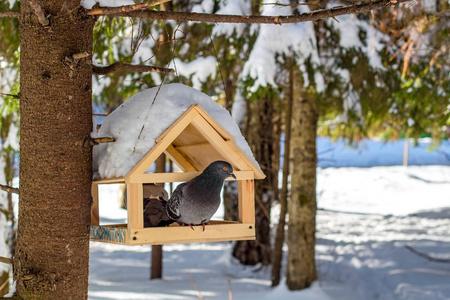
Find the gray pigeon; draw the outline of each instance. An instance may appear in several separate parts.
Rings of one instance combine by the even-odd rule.
[[[215,161],[208,166],[200,175],[187,182],[180,184],[175,190],[166,205],[166,210],[168,217],[181,225],[189,225],[192,230],[192,225],[202,225],[205,231],[205,224],[208,224],[211,218],[217,210],[220,204],[220,193],[225,179],[229,177],[237,178],[233,172],[233,168],[228,162],[222,161]]]

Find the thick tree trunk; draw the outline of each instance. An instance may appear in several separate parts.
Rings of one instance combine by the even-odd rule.
[[[302,289],[310,286],[312,282],[316,279],[315,250],[315,227],[316,205],[316,166],[317,162],[316,149],[316,134],[318,115],[318,106],[314,96],[308,95],[303,86],[300,70],[296,70],[294,77],[294,95],[292,129],[291,148],[293,167],[291,175],[291,186],[290,199],[288,207],[289,218],[288,229],[287,285],[289,289],[294,290]]]
[[[39,2],[50,22],[48,27],[42,26],[28,1],[21,1],[20,27],[21,41],[20,74],[21,95],[20,106],[21,113],[20,192],[18,238],[17,250],[14,259],[14,275],[16,282],[16,294],[23,299],[72,299],[76,300],[87,299],[89,256],[89,234],[92,168],[92,153],[91,148],[83,146],[83,142],[90,137],[92,126],[92,109],[91,86],[92,66],[90,57],[74,61],[70,59],[70,55],[83,52],[92,53],[92,31],[94,20],[82,14],[79,0],[43,0]]]
[[[268,89],[260,100],[250,103],[247,111],[247,115],[250,119],[247,123],[245,131],[245,135],[262,170],[267,176],[265,180],[255,180],[255,195],[256,241],[240,241],[236,243],[232,253],[242,264],[253,265],[260,263],[264,265],[269,265],[271,261],[270,230],[270,209],[273,201],[278,195],[278,178],[280,147],[280,123],[278,101],[272,97],[275,94]]]

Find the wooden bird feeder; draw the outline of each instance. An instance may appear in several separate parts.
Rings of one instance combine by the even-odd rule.
[[[95,180],[92,184],[92,198],[90,240],[95,241],[129,245],[152,245],[172,243],[205,242],[239,240],[255,240],[254,180],[266,178],[264,174],[256,164],[237,146],[233,137],[223,128],[203,109],[198,105],[192,105],[157,139],[155,144],[141,160],[124,177],[118,178]],[[202,226],[194,226],[195,231],[187,226],[180,226],[175,223],[167,227],[144,227],[143,200],[143,183],[185,182],[200,174],[207,165],[216,160],[225,160],[232,164],[238,182],[239,204],[239,221],[213,221],[202,232]],[[125,183],[127,190],[127,224],[101,226],[99,218],[98,185],[113,183]],[[183,171],[180,173],[145,173],[163,152]]]

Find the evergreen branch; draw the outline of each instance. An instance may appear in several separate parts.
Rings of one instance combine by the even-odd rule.
[[[45,16],[44,12],[41,7],[36,0],[30,0],[28,1],[31,7],[34,11],[37,16],[40,23],[44,26],[49,26],[49,21]]]
[[[446,259],[436,258],[429,255],[421,252],[408,245],[404,246],[411,252],[429,261],[433,262],[446,263],[450,263],[450,259]]]
[[[297,15],[281,16],[256,16],[234,15],[222,15],[202,13],[171,12],[167,11],[153,11],[149,10],[143,11],[132,11],[125,13],[123,12],[110,14],[114,16],[131,17],[146,19],[174,20],[181,21],[206,22],[217,23],[241,23],[252,24],[256,23],[261,24],[275,24],[296,23],[312,21],[317,21],[322,19],[331,18],[342,15],[352,14],[395,5],[406,2],[413,1],[411,0],[379,0],[377,1],[363,3],[355,5],[337,6],[333,8],[316,10],[310,12]]]
[[[0,190],[6,191],[6,192],[10,193],[14,193],[19,195],[19,190],[18,188],[10,187],[12,186],[2,185],[0,183]]]
[[[150,8],[148,7],[159,5],[168,2],[172,1],[170,0],[154,0],[145,3],[125,6],[117,7],[109,7],[97,8],[89,10],[87,14],[90,15],[113,15],[119,13],[125,13]]]
[[[141,72],[147,72],[170,73],[175,73],[174,69],[170,69],[152,66],[142,65],[136,65],[119,62],[117,62],[107,66],[98,66],[94,65],[93,68],[93,73],[97,75],[106,75],[113,72],[118,71]]]
[[[19,18],[20,14],[20,12],[16,11],[0,11],[0,18],[6,17],[15,18]]]
[[[4,93],[0,92],[0,95],[8,97],[11,97],[15,99],[20,99],[20,95],[16,95]]]

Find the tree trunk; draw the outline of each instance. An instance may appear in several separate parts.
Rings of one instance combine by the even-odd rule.
[[[318,115],[318,106],[315,97],[307,94],[303,86],[301,74],[298,69],[294,72],[293,110],[291,147],[293,167],[291,175],[291,186],[290,199],[288,207],[289,218],[288,229],[287,285],[290,290],[296,290],[309,287],[316,278],[315,251],[315,227],[316,205],[316,166],[317,162],[316,149],[316,134]]]
[[[21,90],[20,109],[21,115],[20,124],[20,192],[18,242],[14,262],[14,277],[16,281],[16,295],[23,299],[72,299],[76,300],[87,299],[89,264],[89,233],[92,171],[92,149],[83,145],[92,130],[92,108],[91,83],[92,69],[91,56],[75,61],[70,59],[70,55],[83,52],[92,53],[92,32],[94,19],[85,16],[80,8],[80,0],[59,1],[55,0],[39,0],[45,16],[49,16],[49,26],[45,27],[39,23],[38,19],[28,1],[21,1],[20,29],[21,43],[20,68],[20,80]]]
[[[295,66],[290,67],[289,85],[290,89],[287,92],[287,99],[285,107],[285,131],[283,166],[283,175],[281,192],[279,201],[280,203],[280,213],[276,233],[273,255],[272,268],[272,286],[276,286],[279,284],[281,276],[282,261],[283,255],[283,247],[285,239],[285,231],[288,197],[288,180],[290,169],[290,146],[291,134],[292,114],[293,96],[294,88],[293,75]]]
[[[247,111],[247,115],[250,119],[247,124],[245,131],[245,135],[262,170],[267,176],[265,180],[255,180],[255,213],[256,241],[240,241],[236,243],[232,253],[242,264],[253,265],[260,263],[264,265],[269,265],[271,261],[270,232],[270,209],[273,201],[278,195],[278,178],[280,147],[280,123],[278,103],[277,99],[273,97],[274,93],[268,88],[263,93],[262,98],[249,104]]]
[[[152,246],[151,257],[151,262],[150,279],[161,279],[162,277],[162,271],[163,267],[162,263],[163,253],[162,245],[154,245]],[[166,154],[162,154],[156,161],[156,173],[165,173]],[[164,187],[164,183],[160,183],[156,185],[158,185]]]

